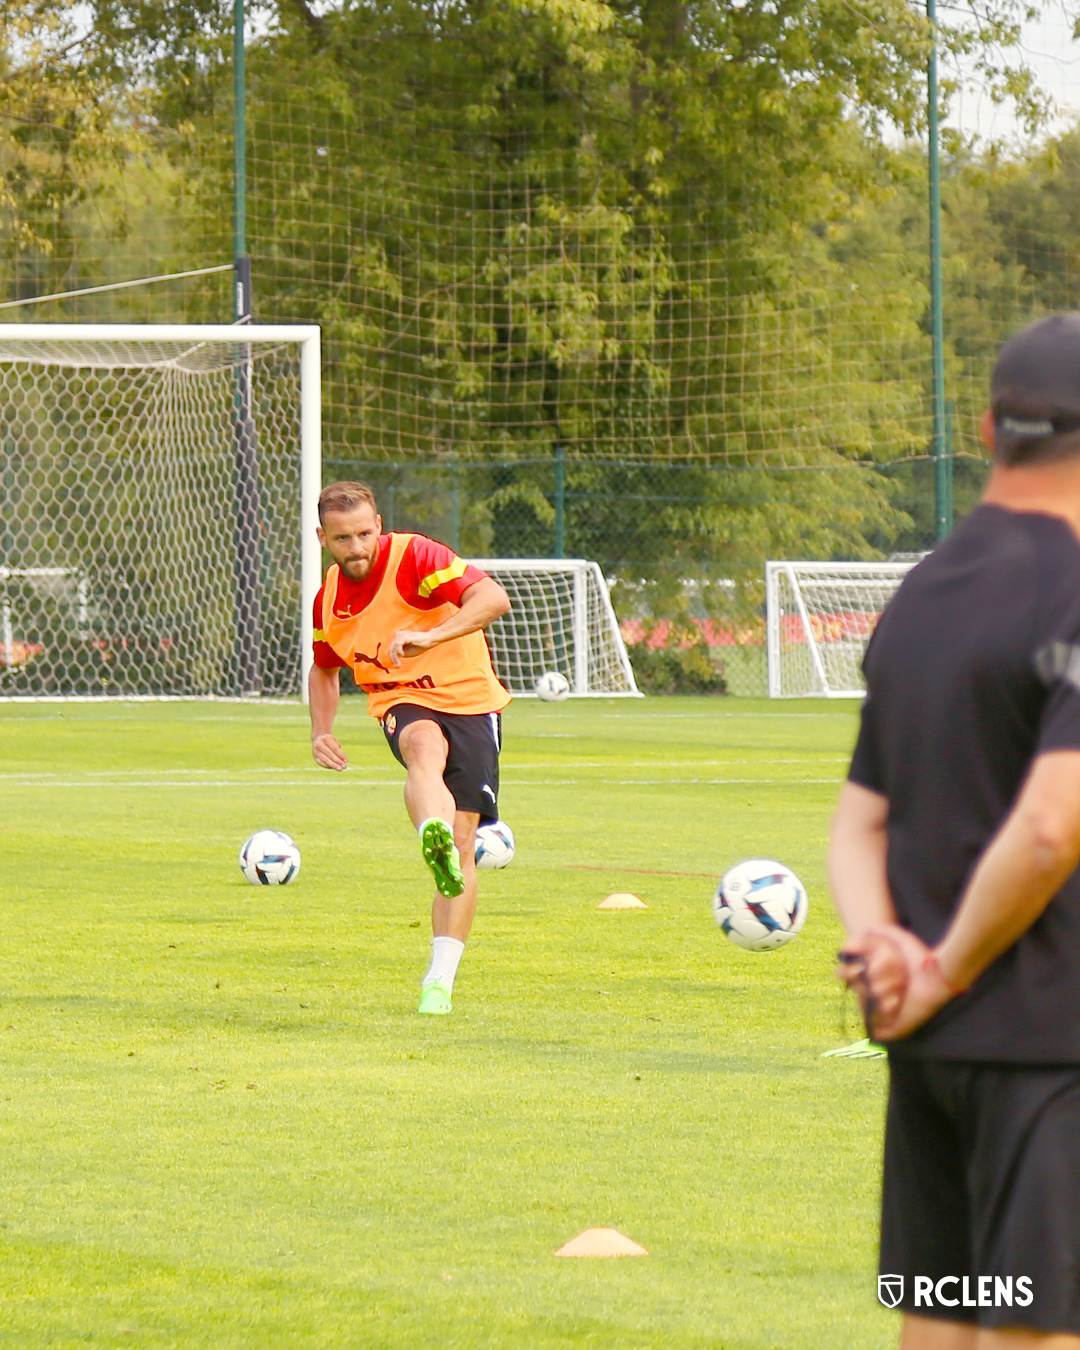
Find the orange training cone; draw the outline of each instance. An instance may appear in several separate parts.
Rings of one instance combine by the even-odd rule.
[[[598,905],[599,909],[615,910],[634,909],[641,909],[648,908],[646,904],[636,896],[630,893],[613,893]]]
[[[554,1255],[562,1257],[606,1257],[639,1256],[648,1255],[646,1249],[613,1228],[589,1228],[560,1248]]]

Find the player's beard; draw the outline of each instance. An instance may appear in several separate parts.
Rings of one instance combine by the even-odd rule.
[[[341,564],[341,569],[350,580],[363,580],[371,571],[374,561],[371,557],[364,556],[344,560]]]

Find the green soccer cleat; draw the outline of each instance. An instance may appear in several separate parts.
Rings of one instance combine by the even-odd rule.
[[[446,1015],[452,1012],[452,1001],[450,993],[439,981],[435,981],[424,987],[418,1010],[419,1014],[440,1015]]]
[[[424,859],[434,878],[439,894],[447,898],[456,897],[463,892],[465,884],[458,850],[454,843],[451,829],[445,822],[436,818],[430,818],[421,826],[421,846]]]
[[[850,1045],[823,1052],[822,1057],[880,1058],[884,1058],[887,1054],[886,1047],[865,1038]]]

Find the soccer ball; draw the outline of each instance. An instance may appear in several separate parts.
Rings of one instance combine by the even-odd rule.
[[[718,884],[712,902],[714,918],[729,939],[742,948],[756,952],[772,950],[792,940],[803,928],[808,912],[807,891],[796,875],[781,863],[766,859],[751,859],[738,864],[725,873]]]
[[[300,852],[290,836],[280,831],[265,829],[254,833],[241,847],[239,855],[239,865],[247,881],[257,885],[284,885],[293,880],[298,874],[301,864]]]
[[[568,697],[570,690],[570,684],[566,677],[557,671],[549,671],[542,674],[537,680],[535,686],[535,692],[542,701],[563,701]]]
[[[512,831],[506,823],[500,820],[479,826],[476,834],[475,849],[476,867],[486,869],[501,869],[507,867],[515,856],[515,839]]]

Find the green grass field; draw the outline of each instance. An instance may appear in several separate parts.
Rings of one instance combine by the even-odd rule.
[[[897,1323],[875,1303],[876,1196],[884,1081],[881,1062],[820,1059],[845,1039],[830,964],[840,935],[824,890],[825,829],[856,726],[853,704],[677,699],[512,706],[505,718],[502,813],[518,834],[515,864],[482,877],[481,906],[448,1019],[420,1019],[414,1011],[429,944],[429,888],[401,801],[401,773],[357,699],[346,702],[338,724],[352,767],[340,777],[314,768],[303,707],[198,704],[0,705],[0,1038],[4,1067],[0,1106],[0,1347],[256,1347],[609,1348],[872,1350],[893,1345]],[[785,951],[754,956],[727,944],[709,915],[712,878],[733,861],[762,852],[791,864],[808,884],[812,908],[805,933]],[[235,865],[239,842],[262,825],[288,829],[304,851],[301,877],[287,888],[252,888]],[[565,1260],[553,1252],[583,1228],[614,1225],[650,1250],[644,1259]],[[597,912],[597,903],[615,889],[637,892],[647,911]]]

